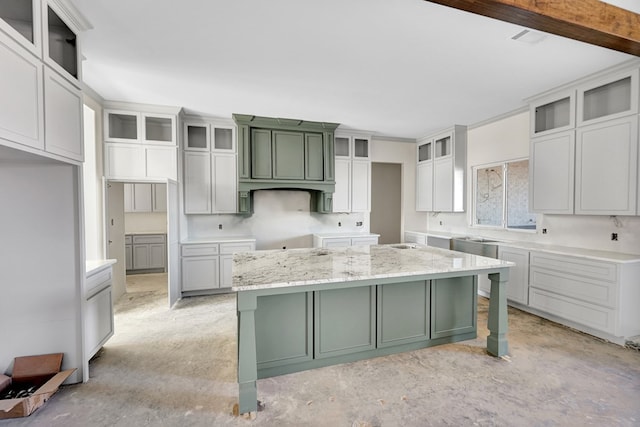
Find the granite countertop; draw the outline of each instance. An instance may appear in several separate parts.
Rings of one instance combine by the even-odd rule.
[[[180,242],[182,244],[200,244],[213,243],[236,242],[255,242],[256,238],[252,236],[221,236],[217,237],[197,238],[192,238],[186,239]]]
[[[103,268],[117,263],[117,259],[106,259],[102,260],[87,260],[85,264],[85,272],[87,276]]]
[[[513,266],[510,262],[431,247],[422,247],[406,244],[394,245],[356,246],[343,248],[328,248],[273,250],[234,254],[232,290],[239,291],[345,282],[350,281],[413,276],[464,271],[474,271]]]
[[[322,238],[336,238],[345,237],[343,238],[352,237],[377,237],[381,236],[378,234],[367,232],[360,232],[356,231],[354,232],[342,232],[320,233],[315,233],[312,235]]]

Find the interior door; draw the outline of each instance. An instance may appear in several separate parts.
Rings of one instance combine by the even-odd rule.
[[[168,180],[166,188],[167,194],[167,255],[168,289],[168,302],[171,309],[181,297],[180,252],[179,217],[179,200],[178,185],[176,181]]]
[[[113,300],[115,301],[126,292],[126,273],[125,268],[126,262],[124,236],[125,236],[124,215],[124,184],[120,182],[105,181],[105,193],[106,197],[105,204],[107,210],[106,227],[106,257],[109,259],[116,259],[117,263],[112,266],[113,278],[112,282]]]

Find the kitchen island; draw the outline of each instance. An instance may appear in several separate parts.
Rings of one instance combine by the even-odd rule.
[[[510,266],[509,262],[436,248],[399,244],[326,249],[326,248],[259,251],[234,255],[233,290],[237,292],[239,412],[244,413],[257,411],[257,379],[325,366],[476,338],[477,302],[477,274],[488,274],[492,282],[488,324],[487,351],[496,357],[507,354],[507,307],[505,291]]]

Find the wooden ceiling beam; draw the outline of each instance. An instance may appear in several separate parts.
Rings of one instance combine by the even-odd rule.
[[[542,31],[638,56],[640,56],[640,14],[629,11],[598,0],[425,0],[435,3]]]

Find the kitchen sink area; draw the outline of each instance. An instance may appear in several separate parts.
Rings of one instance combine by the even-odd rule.
[[[469,237],[456,237],[451,240],[451,249],[455,251],[463,252],[471,254],[493,258],[498,258],[498,241],[483,238]]]

